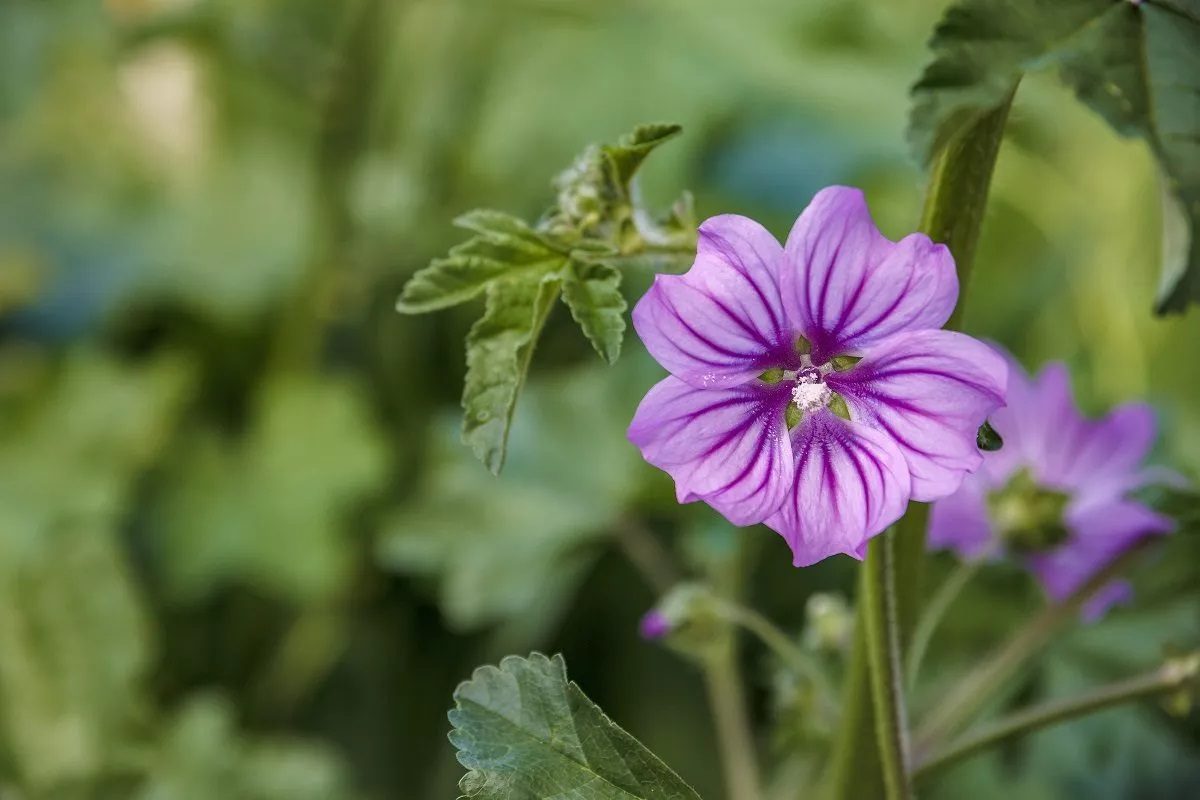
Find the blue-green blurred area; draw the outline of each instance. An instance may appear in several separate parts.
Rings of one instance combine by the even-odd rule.
[[[782,541],[762,527],[736,533],[705,508],[676,506],[669,480],[644,464],[623,433],[639,397],[661,374],[630,333],[619,365],[603,368],[562,308],[548,322],[518,414],[504,476],[493,479],[457,440],[463,337],[478,307],[403,318],[392,309],[404,279],[459,239],[449,220],[483,205],[535,218],[551,199],[550,179],[588,142],[611,140],[641,121],[679,121],[685,135],[653,155],[642,179],[648,196],[665,204],[689,187],[702,215],[732,211],[758,217],[781,236],[817,188],[835,182],[863,185],[882,228],[895,237],[915,227],[923,181],[904,147],[905,99],[941,2],[846,0],[343,0],[4,0],[0,8],[0,796],[21,800],[93,798],[298,800],[452,797],[461,771],[444,736],[451,690],[477,666],[511,652],[562,651],[582,688],[710,799],[722,793],[701,679],[692,665],[636,637],[637,619],[656,597],[631,563],[648,534],[694,575],[719,575],[790,632],[802,634],[806,599],[815,592],[849,593],[854,564],[843,557],[797,572]],[[1087,410],[1147,397],[1163,423],[1159,461],[1190,475],[1200,471],[1200,316],[1152,318],[1159,245],[1159,182],[1144,146],[1118,138],[1047,78],[1027,80],[1011,118],[966,311],[968,329],[1006,345],[1030,366],[1065,358]],[[1038,735],[952,769],[927,787],[929,798],[1184,798],[1200,792],[1200,729],[1148,703]],[[1166,648],[1197,644],[1200,545],[1181,533],[1137,577],[1137,603],[1057,643],[1016,688],[1011,703],[1056,696],[1157,664]],[[1043,602],[1029,578],[1005,566],[986,571],[954,609],[935,644],[914,712],[930,707],[946,682]],[[742,654],[765,761],[780,767],[772,798],[806,798],[822,758],[821,731],[768,654],[749,641]],[[631,272],[624,283],[632,301],[650,276]],[[939,556],[928,571],[936,580],[951,564]]]

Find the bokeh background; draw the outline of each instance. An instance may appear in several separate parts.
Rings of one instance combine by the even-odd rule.
[[[11,798],[253,799],[452,798],[460,771],[445,736],[451,691],[476,665],[533,649],[564,652],[575,680],[615,718],[712,799],[722,794],[701,678],[688,662],[636,636],[637,619],[657,595],[632,564],[657,544],[688,574],[713,578],[800,636],[813,593],[847,594],[854,565],[843,557],[797,572],[781,539],[763,528],[735,532],[705,508],[675,506],[669,480],[644,464],[622,434],[638,398],[660,374],[631,334],[619,365],[603,368],[562,308],[551,318],[521,402],[505,474],[493,479],[456,440],[463,339],[477,306],[409,319],[392,310],[404,279],[461,238],[449,220],[483,205],[534,218],[552,200],[551,180],[587,142],[611,140],[641,121],[679,121],[686,133],[653,155],[642,178],[647,195],[664,203],[690,187],[700,212],[755,215],[781,236],[817,188],[838,181],[864,186],[881,227],[895,237],[915,227],[923,182],[904,145],[907,86],[918,76],[939,0],[594,0],[2,0],[0,10],[0,797]],[[1146,397],[1157,408],[1164,433],[1157,460],[1191,475],[1200,469],[1200,316],[1152,318],[1160,229],[1157,174],[1145,147],[1115,135],[1044,75],[1023,84],[1000,161],[966,313],[967,329],[1008,346],[1028,365],[1066,359],[1085,409]],[[1200,724],[1147,703],[1039,734],[963,764],[930,786],[929,797],[1200,797]],[[1138,602],[1058,641],[1018,685],[1013,702],[1059,695],[1159,663],[1166,646],[1195,647],[1200,629],[1200,545],[1185,531],[1136,576]],[[915,703],[928,708],[948,679],[1043,602],[1023,573],[999,564],[981,574],[948,616]],[[799,746],[819,765],[823,732],[790,679],[755,642],[745,641],[741,658],[765,759],[774,765]],[[801,765],[774,796],[803,798],[809,773]],[[646,288],[648,274],[627,275],[630,298]],[[940,555],[929,570],[935,579],[952,565]]]

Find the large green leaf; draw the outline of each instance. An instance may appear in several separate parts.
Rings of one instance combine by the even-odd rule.
[[[560,280],[548,275],[531,275],[495,283],[489,287],[485,314],[473,326],[467,337],[467,368],[462,399],[464,413],[462,438],[492,473],[498,474],[504,462],[509,431],[518,396],[525,379],[538,337],[559,292]]]
[[[700,800],[697,794],[676,773],[605,715],[567,676],[564,659],[535,653],[528,658],[505,657],[498,667],[487,666],[477,669],[470,680],[459,685],[454,694],[455,706],[449,715],[453,728],[449,739],[458,748],[458,760],[471,771],[459,783],[465,796],[482,800],[543,799],[575,797],[591,800]]]
[[[354,505],[379,487],[386,467],[386,455],[364,399],[354,384],[329,378],[272,378],[261,387],[254,418],[245,438],[235,443],[212,431],[198,433],[175,471],[169,477],[161,508],[160,547],[170,594],[183,601],[201,600],[223,584],[241,582],[300,604],[325,599],[340,588],[353,563],[354,553],[346,523]]]
[[[963,0],[949,9],[930,43],[936,57],[915,86],[909,138],[919,158],[927,164],[942,147],[975,120],[1003,102],[1025,72],[1054,66],[1081,100],[1103,116],[1122,135],[1143,137],[1157,156],[1167,184],[1168,241],[1164,247],[1163,283],[1157,307],[1160,312],[1177,311],[1200,299],[1200,243],[1194,235],[1200,220],[1200,3],[1195,0],[1151,0],[1138,4],[1116,0]]]
[[[434,260],[430,266],[416,273],[405,286],[397,307],[402,313],[424,313],[467,301],[478,295],[492,282],[505,277],[538,276],[559,271],[565,265],[565,254],[556,249],[519,219],[496,211],[478,210],[459,217],[455,224],[475,232],[476,236],[452,248],[448,257]]]
[[[627,305],[620,291],[621,273],[614,267],[604,262],[585,262],[573,261],[564,274],[563,298],[571,310],[572,315],[601,357],[608,363],[614,363],[619,355],[625,328],[624,314]]]

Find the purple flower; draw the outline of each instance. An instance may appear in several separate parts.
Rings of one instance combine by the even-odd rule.
[[[633,322],[649,352],[672,374],[650,390],[638,409],[628,433],[647,461],[674,477],[679,502],[705,501],[737,526],[763,522],[785,537],[800,567],[842,552],[861,559],[867,541],[901,516],[910,498],[926,501],[949,495],[982,460],[974,441],[978,425],[1003,402],[1006,365],[989,347],[962,334],[938,330],[952,312],[959,290],[949,250],[916,233],[894,243],[878,233],[859,190],[832,186],[819,192],[797,221],[783,247],[757,222],[731,214],[712,218],[700,225],[697,258],[685,276],[660,275],[633,311]]]
[[[1010,369],[1006,407],[993,414],[989,420],[1004,440],[1003,449],[985,455],[982,468],[964,481],[958,492],[933,505],[929,534],[930,547],[953,549],[965,558],[977,558],[1004,550],[1022,559],[1036,575],[1051,598],[1060,601],[1117,556],[1144,537],[1169,532],[1172,521],[1127,497],[1131,491],[1163,477],[1165,472],[1141,467],[1155,437],[1155,422],[1151,409],[1142,403],[1121,406],[1099,420],[1084,419],[1073,402],[1066,367],[1059,363],[1049,365],[1032,381],[1014,361]],[[1129,585],[1116,581],[1100,591],[1083,611],[1086,618],[1095,619],[1114,604],[1129,599]]]

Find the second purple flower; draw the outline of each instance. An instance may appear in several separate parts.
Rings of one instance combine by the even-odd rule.
[[[708,219],[700,227],[696,262],[684,276],[660,275],[633,311],[634,325],[653,357],[672,374],[649,391],[637,411],[628,433],[647,461],[672,475],[680,502],[705,501],[737,526],[763,522],[787,539],[799,567],[842,552],[861,559],[867,541],[900,517],[910,499],[929,501],[950,495],[981,462],[975,433],[988,414],[1003,405],[1007,369],[1004,360],[984,344],[963,334],[940,330],[957,302],[958,281],[950,251],[919,233],[893,243],[876,230],[860,190],[832,186],[819,192],[797,221],[784,246],[754,220],[729,214]]]

